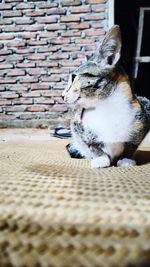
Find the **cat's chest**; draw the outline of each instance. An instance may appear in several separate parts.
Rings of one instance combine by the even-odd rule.
[[[130,134],[131,136],[133,122],[135,114],[134,113],[128,101],[124,96],[118,95],[114,96],[107,99],[99,102],[95,109],[87,111],[85,111],[83,118],[83,126],[87,129],[88,129],[98,136],[98,137],[100,141],[112,143],[113,142],[124,142],[128,141]]]

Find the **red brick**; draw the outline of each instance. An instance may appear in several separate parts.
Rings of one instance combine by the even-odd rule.
[[[46,82],[59,82],[60,81],[60,77],[58,76],[51,76],[53,77],[49,77],[45,78],[46,77],[42,78],[41,77],[41,81]]]
[[[66,10],[64,9],[57,8],[53,8],[47,11],[48,16],[49,15],[65,15],[66,14]]]
[[[0,79],[0,84],[12,84],[16,83],[16,80],[10,79]]]
[[[53,17],[44,17],[42,18],[37,18],[37,22],[41,24],[43,24],[56,23],[58,19],[59,18]]]
[[[86,29],[90,27],[91,26],[87,23],[80,23],[78,24],[73,24],[69,25],[69,28],[72,29]]]
[[[8,55],[12,54],[12,50],[0,50],[0,55]]]
[[[38,106],[35,106],[27,108],[27,111],[32,112],[44,112],[45,110],[45,108],[43,107]]]
[[[47,85],[43,84],[40,84],[36,85],[31,85],[31,90],[41,90],[50,89],[50,85],[45,84]]]
[[[66,1],[62,1],[62,6],[77,6],[81,4],[81,1],[79,0],[72,0],[68,1],[70,0],[64,0]]]
[[[8,62],[13,62],[13,63],[18,61],[22,61],[24,59],[23,56],[16,56],[14,53],[14,55],[7,57],[6,60]]]
[[[72,46],[62,46],[62,51],[77,51],[81,50],[81,48],[79,45],[78,47],[74,45]]]
[[[7,93],[2,95],[1,94],[1,98],[5,98],[9,99],[18,98],[19,96],[20,95],[13,93],[15,94],[11,93]]]
[[[103,20],[105,17],[102,15],[88,15],[84,16],[84,18],[85,22],[86,20],[88,21],[92,21],[95,20],[93,21],[98,20]]]
[[[58,3],[54,3],[53,1],[53,3],[45,2],[43,3],[39,3],[36,5],[40,8],[49,9],[47,8],[57,7],[58,5]]]
[[[0,57],[0,62],[4,62],[5,61],[5,57]]]
[[[0,86],[0,91],[5,91],[5,87]]]
[[[39,31],[43,31],[44,30],[44,26],[38,25],[37,26],[33,25],[33,26],[24,27],[25,32],[26,31],[30,31],[28,32],[32,31],[30,32],[34,31],[33,32]]]
[[[32,92],[28,92],[30,93],[22,93],[22,97],[29,98],[31,98],[40,97],[40,93]]]
[[[38,63],[37,66],[42,67],[57,67],[58,65],[58,63],[56,62],[45,62],[41,63]]]
[[[38,45],[36,46],[41,45],[46,45],[47,43],[47,41],[45,40],[31,40],[33,41],[29,41],[29,45],[33,46],[36,45],[34,46]]]
[[[60,97],[61,95],[61,93],[53,92],[47,92],[45,93],[45,92],[40,94],[45,97]]]
[[[23,34],[19,34],[18,36],[24,39],[31,39],[36,38],[37,34],[33,33],[28,33],[30,34],[26,33],[21,33]]]
[[[1,71],[0,69],[0,77],[3,77],[5,75],[6,71],[6,70]]]
[[[19,27],[14,26],[16,27],[13,26],[9,26],[11,27],[7,27],[3,28],[3,32],[19,32],[23,30],[21,29],[23,28]]]
[[[51,25],[47,27],[47,30],[51,31],[64,30],[66,29],[66,25],[54,24],[55,25]]]
[[[78,38],[80,39],[76,39],[75,43],[80,44],[90,44],[95,42],[95,39],[86,39]]]
[[[4,115],[0,115],[0,120],[12,120],[16,119],[16,116],[12,115],[8,115],[2,114]]]
[[[58,120],[58,115],[55,114],[39,114],[38,118],[39,117],[39,119],[46,119],[49,120],[52,122],[54,120],[56,122],[56,120]],[[57,121],[58,124],[58,121]],[[55,120],[54,119],[55,119]],[[41,126],[41,125],[40,126]]]
[[[72,37],[81,36],[81,32],[77,31],[69,31],[65,32],[62,32],[61,35],[63,37]]]
[[[65,89],[65,85],[63,83],[63,85],[59,83],[59,85],[58,83],[56,87],[55,85],[55,89],[60,90],[64,90]]]
[[[10,25],[14,22],[13,21],[9,19],[10,20],[6,19],[2,19],[1,21],[0,19],[0,25],[4,25],[2,26],[6,25]]]
[[[25,54],[34,53],[34,49],[28,48],[26,49],[17,49],[16,52],[18,54]]]
[[[69,58],[69,54],[63,53],[59,53],[61,54],[53,54],[49,56],[48,55],[48,59],[56,60],[61,59],[68,59]]]
[[[27,73],[30,75],[43,75],[47,74],[47,71],[39,69],[30,69],[32,70],[27,70]]]
[[[97,8],[93,8],[94,13],[95,12],[99,12],[97,13],[101,12],[104,12],[105,11],[104,7],[95,7]]]
[[[58,49],[58,46],[50,46],[52,47],[47,47],[39,48],[38,51],[40,53],[55,52],[58,51],[59,47]]]
[[[106,2],[106,0],[86,0],[86,4],[101,4]]]
[[[35,63],[17,63],[16,67],[17,66],[19,68],[30,68],[35,67]]]
[[[0,10],[11,10],[12,9],[12,5],[8,4],[0,4]]]
[[[71,13],[87,13],[91,11],[91,8],[89,6],[86,6],[82,7],[76,7],[71,9]]]
[[[35,6],[36,5],[32,3],[32,4],[27,3],[29,4],[21,4],[23,3],[16,5],[16,9],[20,9],[18,10],[25,9],[33,9]]]
[[[3,13],[3,17],[21,17],[22,16],[22,12],[18,11],[9,12],[11,11],[7,12],[5,12]]]
[[[19,70],[14,70],[9,72],[8,71],[7,76],[24,76],[25,75],[25,71]]]
[[[29,12],[26,12],[25,14],[28,18],[28,16],[31,17],[35,17],[44,16],[45,12],[43,11],[33,11]]]
[[[7,3],[20,2],[22,2],[22,0],[5,0],[6,4]]]
[[[11,101],[9,100],[0,100],[0,106],[2,106],[11,105]]]
[[[82,53],[78,54],[73,55],[73,58],[85,58],[85,52],[84,54]]]
[[[13,68],[13,64],[0,64],[0,69],[9,69]]]
[[[103,28],[105,26],[103,24],[99,23],[92,23],[92,28]]]
[[[31,55],[33,56],[28,56],[28,59],[31,60],[45,60],[46,58],[46,56],[42,55]]]
[[[78,16],[64,16],[62,17],[61,17],[60,21],[63,22],[78,22],[82,19]]]
[[[63,44],[61,45],[66,44],[70,43],[70,39],[54,39],[49,41],[51,42],[49,43],[56,44]]]
[[[68,74],[70,72],[69,68],[62,68],[56,69],[58,68],[52,68],[51,70],[51,74]]]
[[[58,33],[56,32],[42,32],[44,33],[40,33],[39,36],[41,38],[53,37],[57,37],[58,35]]]
[[[85,46],[85,51],[94,51],[98,48],[97,47],[96,45],[88,45],[90,46]]]
[[[4,34],[2,35],[0,35],[0,40],[10,40],[15,38],[14,35],[10,35],[6,34],[8,35]]]
[[[52,107],[54,108],[50,108],[49,111],[52,112],[63,112],[61,113],[66,112],[68,111],[68,108],[66,107]]]
[[[20,79],[20,82],[23,83],[34,83],[38,82],[38,79],[36,78],[24,78]]]
[[[30,19],[18,19],[20,20],[16,20],[15,23],[18,25],[28,25],[33,24],[34,21]],[[28,28],[24,29],[27,30],[27,29]]]
[[[10,91],[27,91],[28,89],[28,87],[22,86],[20,85],[16,85],[9,88]]]
[[[81,62],[79,61],[64,61],[60,62],[60,64],[61,65],[65,67],[71,67],[80,66],[81,64]]]
[[[30,99],[15,99],[17,100],[13,100],[13,104],[20,105],[30,105],[34,102]]]
[[[25,42],[21,41],[17,42],[8,42],[7,45],[9,47],[20,47],[25,46]]]
[[[24,112],[25,110],[25,108],[23,107],[17,107],[11,106],[13,107],[8,107],[6,108],[6,112]]]
[[[22,120],[29,120],[36,119],[39,117],[35,114],[31,114],[27,113],[29,114],[22,114],[18,117]]]
[[[56,104],[64,104],[64,103],[63,99],[57,99],[56,102]]]
[[[100,36],[105,34],[105,31],[99,30],[91,30],[93,31],[89,31],[85,32],[85,35],[88,36]]]
[[[56,102],[52,99],[38,99],[40,100],[36,100],[35,103],[38,104],[53,104]]]

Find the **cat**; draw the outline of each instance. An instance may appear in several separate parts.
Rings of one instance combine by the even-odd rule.
[[[97,168],[108,167],[112,165],[123,166],[135,165],[136,163],[132,158],[137,148],[150,129],[150,101],[145,97],[137,97],[132,91],[128,77],[124,71],[120,64],[121,42],[121,35],[119,25],[114,25],[105,36],[96,53],[70,75],[67,86],[63,92],[63,97],[65,102],[71,105],[73,112],[71,123],[72,139],[72,143],[67,146],[68,151],[71,157],[91,159],[91,168]]]

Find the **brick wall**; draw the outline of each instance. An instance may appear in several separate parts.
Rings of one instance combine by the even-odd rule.
[[[66,0],[37,1],[23,0],[1,0],[0,3],[0,100],[0,126],[18,126],[25,127],[36,126],[45,124],[58,125],[67,123],[69,116],[67,110],[67,106],[62,102],[61,94],[66,84],[69,73],[83,62],[85,54],[92,54],[97,46],[97,44],[104,34],[107,29],[107,12],[108,0]]]

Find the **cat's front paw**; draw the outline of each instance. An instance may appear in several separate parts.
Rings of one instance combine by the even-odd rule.
[[[131,159],[126,158],[122,158],[124,159],[118,160],[117,165],[118,167],[122,167],[135,166],[136,165],[136,161]]]
[[[73,145],[74,144],[68,144],[66,147],[67,151],[68,151],[71,158],[76,158],[81,159],[79,158],[84,158],[81,154]]]
[[[100,157],[98,157],[91,160],[91,168],[100,168],[109,167],[111,163],[109,157],[107,155],[103,155]]]

